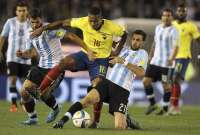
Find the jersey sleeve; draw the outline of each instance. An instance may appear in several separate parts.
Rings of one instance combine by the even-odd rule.
[[[8,19],[3,27],[3,31],[2,29],[1,36],[4,37],[8,37],[10,29],[10,21]]]
[[[114,22],[112,22],[111,26],[113,30],[113,35],[117,36],[121,36],[120,37],[124,34],[125,30],[125,28]]]
[[[51,31],[53,30],[47,31],[49,39],[54,39],[55,38],[62,39],[64,36],[66,32],[66,30],[62,29],[57,29],[59,30],[55,30]]]
[[[191,23],[190,29],[191,27],[191,32],[193,39],[196,39],[200,37],[200,31],[198,29],[197,25],[196,25],[193,23]]]
[[[71,23],[71,27],[74,27],[82,29],[80,28],[83,27],[83,23],[84,25],[83,21],[84,22],[86,18],[84,17],[80,18],[72,18]]]
[[[147,67],[148,58],[148,55],[146,51],[142,51],[144,52],[139,54],[141,55],[138,55],[138,57],[137,66],[142,67],[145,71]]]
[[[173,32],[172,30],[172,44],[175,48],[175,46],[180,46],[180,35],[177,29],[174,28]]]
[[[32,43],[32,40],[28,39],[27,38],[26,46],[26,50],[29,50],[33,48],[34,47]]]

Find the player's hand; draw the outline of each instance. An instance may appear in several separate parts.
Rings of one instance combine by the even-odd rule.
[[[170,59],[167,61],[168,63],[167,62],[168,66],[172,66],[173,65],[173,61],[174,60]]]
[[[90,61],[94,61],[96,58],[96,54],[98,54],[90,49],[87,49],[87,54]]]
[[[110,57],[111,60],[108,62],[113,65],[117,63],[122,64],[126,61],[122,58],[120,57]]]
[[[3,53],[0,51],[0,61],[1,63],[4,59]]]
[[[44,29],[42,28],[44,27],[41,27],[31,32],[30,38],[32,39],[37,37],[41,35]]]
[[[21,50],[17,50],[19,51],[16,51],[16,56],[18,57],[22,57],[23,56],[23,52]]]
[[[53,125],[54,130],[55,129],[59,128],[62,129],[64,125],[64,121],[61,120],[59,121],[54,124]]]

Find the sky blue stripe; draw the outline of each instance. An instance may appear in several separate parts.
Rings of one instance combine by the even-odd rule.
[[[42,43],[45,51],[47,51],[48,59],[48,66],[49,68],[52,67],[52,55],[51,50],[44,36],[42,38]]]
[[[159,55],[159,61],[158,62],[160,66],[162,62],[161,59],[163,56],[162,48],[163,42],[162,43],[163,39],[163,29],[161,32],[159,31],[160,32],[159,35],[159,47],[160,51],[159,49],[160,54],[159,52],[160,57]],[[155,52],[154,51],[154,53],[155,53]]]
[[[16,44],[15,39],[16,41],[16,33],[17,35],[16,30],[15,28],[13,31],[12,43],[11,46],[12,44],[11,51],[11,59],[13,60],[15,56],[15,52]],[[13,27],[16,27],[16,19],[13,19],[12,21]]]
[[[125,79],[127,75],[130,71],[125,67],[124,66],[121,68],[124,68],[124,71],[123,71],[121,76],[119,80],[119,85],[122,86],[124,84],[125,80]],[[133,63],[131,62],[135,59],[130,56],[134,54],[132,52],[131,55],[129,52],[129,55],[127,56],[129,56],[127,60],[126,61],[130,62]],[[136,53],[135,53],[136,56],[138,54]],[[132,59],[132,60],[131,61],[131,59]]]

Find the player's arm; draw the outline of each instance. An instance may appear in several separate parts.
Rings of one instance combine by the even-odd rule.
[[[170,56],[168,60],[168,65],[171,66],[172,66],[173,62],[175,59],[178,52],[179,46],[180,45],[175,45]]]
[[[129,63],[124,59],[120,57],[113,57],[113,59],[109,61],[109,63],[114,65],[114,64],[118,63],[123,65],[127,67],[125,68],[127,68],[133,72],[137,77],[143,77],[145,75],[145,71],[143,67],[130,63]]]
[[[32,58],[37,56],[37,52],[35,48],[34,47],[32,48],[22,52],[23,51],[19,50],[16,52],[16,56],[21,58],[26,59]]]
[[[0,62],[4,61],[3,60],[3,52],[2,51],[5,40],[6,39],[2,36],[0,36]]]
[[[154,41],[151,47],[149,54],[148,62],[149,64],[154,55],[155,47],[155,41]]]
[[[111,52],[111,56],[117,56],[119,54],[123,47],[126,41],[127,37],[127,33],[125,30],[124,33],[121,37],[120,41],[116,42],[112,42],[114,43],[113,46],[115,47],[116,46],[116,48]],[[117,43],[119,45],[116,45]]]
[[[84,41],[75,34],[70,32],[67,32],[64,36],[64,38],[69,39],[74,42],[78,45],[80,45],[83,49],[87,50],[86,43],[85,45]]]
[[[3,25],[3,29],[0,36],[0,62],[4,61],[3,60],[3,55],[2,51],[4,43],[5,43],[5,39],[9,36],[10,28],[10,20],[7,20],[4,26]]]
[[[60,28],[64,28],[72,26],[71,25],[71,19],[64,19],[66,20],[62,20],[56,21],[47,25],[41,27],[37,29],[32,32],[31,37],[32,38],[39,37],[37,36],[41,35],[42,32],[48,30],[54,30]]]

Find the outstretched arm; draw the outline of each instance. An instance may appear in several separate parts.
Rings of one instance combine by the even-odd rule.
[[[71,25],[71,19],[65,19],[67,20],[62,20],[56,21],[47,25],[41,27],[33,31],[31,35],[31,38],[34,38],[40,36],[43,31],[50,30],[54,30],[60,28],[64,28],[72,26]]]
[[[117,46],[114,50],[114,51],[111,52],[111,56],[117,56],[119,54],[125,43],[127,38],[127,34],[124,30],[124,34],[121,36],[121,40],[120,40],[118,45]],[[114,45],[116,45],[115,43]]]
[[[141,67],[131,63],[128,63],[125,61],[126,60],[120,57],[114,57],[113,59],[109,61],[109,63],[114,65],[115,64],[117,63],[122,64],[125,66],[135,74],[136,74],[137,77],[143,77],[145,75],[145,71],[144,68]]]

